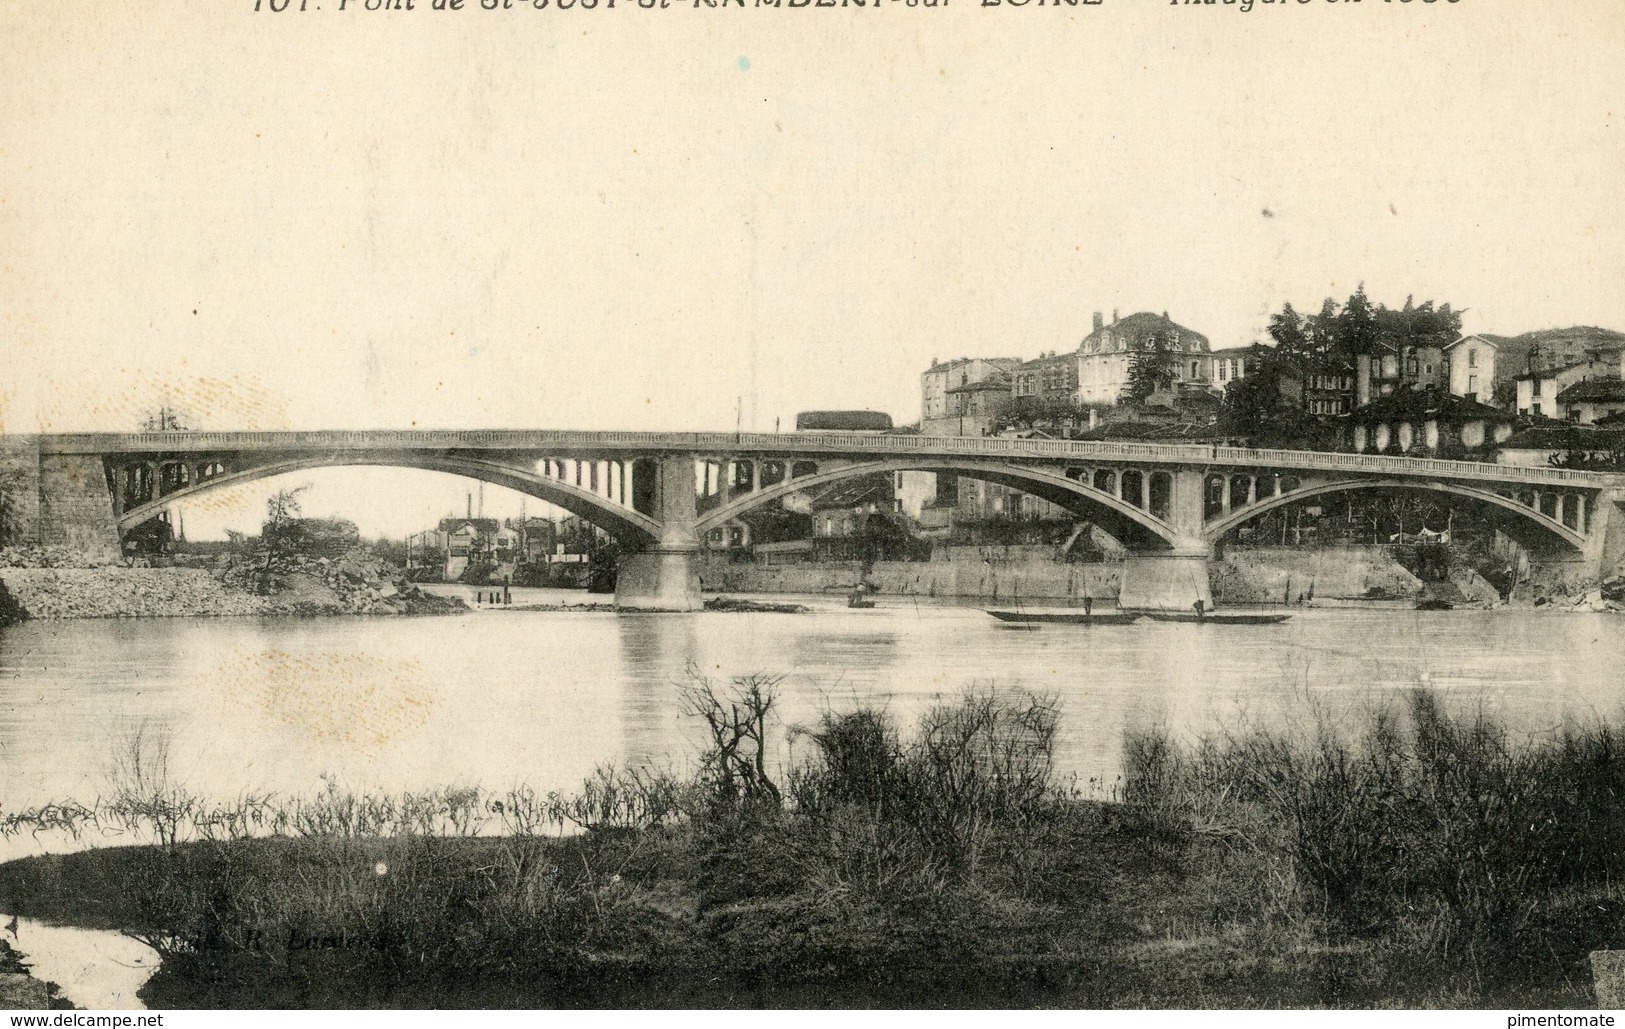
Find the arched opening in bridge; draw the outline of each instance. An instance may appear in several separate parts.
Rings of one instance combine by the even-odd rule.
[[[323,466],[313,461],[288,472],[257,474],[253,469],[230,476],[217,461],[179,471],[140,465],[110,475],[110,486],[132,493],[152,480],[166,486],[159,500],[136,504],[121,513],[121,531],[127,552],[220,563],[268,555],[293,536],[276,526],[278,519],[293,519],[299,542],[315,555],[332,558],[346,548],[362,547],[416,581],[612,587],[615,555],[625,542],[616,535],[625,528],[577,501],[573,511],[547,500],[548,481],[580,486],[607,504],[634,490],[631,473],[617,462],[537,462],[535,492],[442,470],[363,463]]]
[[[889,458],[858,462],[795,462],[791,479],[779,480],[762,466],[754,482],[749,469],[702,477],[697,508],[706,545],[738,551],[752,547],[776,561],[779,549],[800,540],[811,556],[861,551],[880,560],[911,560],[939,545],[1026,544],[1062,546],[1074,559],[1102,558],[1128,550],[1165,551],[1175,546],[1176,535],[1167,521],[1174,508],[1175,476],[1163,469],[1019,466],[994,460]],[[875,545],[866,549],[848,538],[860,535]]]
[[[1439,488],[1431,485],[1341,483],[1309,488],[1295,481],[1279,481],[1277,498],[1265,500],[1256,490],[1258,480],[1248,485],[1253,500],[1240,509],[1222,510],[1222,501],[1236,502],[1241,495],[1232,484],[1246,476],[1236,475],[1226,485],[1208,481],[1208,516],[1228,527],[1214,540],[1220,553],[1261,548],[1353,548],[1389,559],[1426,584],[1480,578],[1504,598],[1526,573],[1531,561],[1572,558],[1577,552],[1574,539],[1561,534],[1558,525],[1580,534],[1588,530],[1591,505],[1583,494],[1559,491],[1514,493],[1505,497],[1462,488]]]

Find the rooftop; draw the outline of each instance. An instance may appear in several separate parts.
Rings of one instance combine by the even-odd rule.
[[[1350,417],[1354,422],[1375,423],[1439,420],[1458,422],[1476,419],[1511,421],[1515,416],[1508,412],[1438,389],[1418,389],[1402,386],[1392,392],[1354,410]]]
[[[1577,361],[1560,367],[1545,369],[1533,372],[1526,372],[1515,377],[1515,381],[1528,381],[1536,379],[1549,379],[1569,371],[1588,366],[1588,361]]]
[[[1581,449],[1596,450],[1625,448],[1625,430],[1613,429],[1597,429],[1573,425],[1551,425],[1543,427],[1531,428],[1516,433],[1502,444],[1503,448],[1522,449]]]
[[[890,476],[887,472],[873,475],[867,475],[835,484],[812,501],[811,508],[818,510],[851,508],[873,503],[883,509],[889,509],[893,500],[893,490]]]
[[[892,418],[886,413],[866,410],[843,410],[839,411],[809,411],[797,413],[796,425],[797,431],[885,431],[893,428]]]
[[[1179,333],[1182,346],[1186,352],[1210,352],[1210,342],[1206,336],[1173,321],[1164,314],[1160,315],[1150,312],[1137,312],[1112,322],[1086,336],[1079,348],[1084,350],[1090,341],[1110,334],[1139,342],[1160,331],[1175,331]]]
[[[983,363],[1003,368],[1013,367],[1021,363],[1021,358],[1005,357],[984,357],[980,358],[963,357],[946,361],[933,361],[928,371],[943,371],[980,361]]]
[[[446,532],[455,532],[469,526],[477,532],[484,534],[493,534],[498,531],[499,523],[497,519],[490,518],[447,517],[440,520],[438,527],[439,531]]]
[[[1557,397],[1558,403],[1595,402],[1625,402],[1625,380],[1604,378],[1584,380],[1573,384],[1558,393]]]

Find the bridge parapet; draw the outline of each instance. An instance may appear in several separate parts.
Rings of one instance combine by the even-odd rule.
[[[1552,468],[1350,453],[1103,441],[1030,440],[989,437],[938,437],[844,433],[696,433],[546,430],[326,430],[320,431],[99,433],[38,436],[42,453],[90,455],[336,451],[404,449],[454,451],[494,450],[559,455],[659,456],[676,453],[759,457],[809,454],[990,457],[1043,461],[1115,460],[1184,466],[1302,469],[1390,476],[1432,476],[1513,483],[1567,484],[1596,489],[1625,487],[1625,475]]]

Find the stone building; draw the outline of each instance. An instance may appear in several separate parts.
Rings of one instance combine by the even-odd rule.
[[[1159,334],[1166,340],[1175,391],[1211,388],[1211,345],[1207,337],[1171,320],[1166,311],[1159,315],[1142,311],[1118,320],[1115,312],[1109,325],[1098,311],[1094,316],[1093,330],[1082,342],[1074,355],[1077,363],[1077,400],[1086,404],[1116,404],[1129,382],[1135,354],[1153,351],[1153,341]]]
[[[1587,379],[1591,372],[1591,366],[1583,361],[1559,368],[1533,368],[1514,379],[1515,393],[1515,410],[1518,416],[1559,418],[1563,417],[1563,410],[1558,400],[1559,395],[1570,387]]]
[[[927,435],[957,435],[957,414],[950,412],[949,389],[981,382],[997,374],[1006,375],[1023,362],[1016,358],[964,358],[944,362],[935,362],[921,375],[921,432]]]
[[[1222,391],[1231,383],[1245,378],[1248,372],[1247,359],[1251,347],[1233,347],[1210,351],[1209,362],[1211,372],[1211,383],[1214,388]]]
[[[964,436],[983,436],[991,434],[1001,418],[1010,408],[1014,395],[1012,377],[1003,371],[998,371],[981,380],[950,388],[947,392],[947,415],[937,422],[937,427],[954,427],[957,418],[957,431],[950,434]]]
[[[1010,375],[1013,397],[1019,400],[1025,398],[1047,400],[1076,401],[1079,385],[1079,363],[1074,353],[1061,354],[1051,351],[1036,359],[1018,365]]]
[[[1521,376],[1562,371],[1583,364],[1589,366],[1585,378],[1619,378],[1625,375],[1625,333],[1593,326],[1575,326],[1529,332],[1516,336],[1502,336],[1483,333],[1464,336],[1446,348],[1449,392],[1495,405],[1533,410],[1533,392],[1520,398],[1515,383]],[[1552,413],[1546,402],[1542,413]]]

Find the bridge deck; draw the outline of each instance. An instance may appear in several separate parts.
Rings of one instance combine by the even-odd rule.
[[[674,453],[743,457],[785,457],[831,455],[847,457],[995,457],[1015,461],[1137,462],[1177,466],[1260,468],[1374,475],[1611,488],[1625,487],[1625,475],[1448,460],[1327,452],[1105,441],[1028,440],[989,437],[946,437],[828,432],[812,433],[703,433],[542,430],[325,430],[272,432],[177,432],[53,434],[37,436],[42,453],[87,455],[249,452],[435,450],[525,452],[547,455],[618,459]]]

